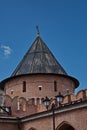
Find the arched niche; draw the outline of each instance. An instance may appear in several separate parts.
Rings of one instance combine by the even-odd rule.
[[[58,126],[56,130],[75,130],[75,128],[67,122],[63,121],[65,122],[63,122]]]
[[[36,129],[32,127],[28,130],[36,130]]]

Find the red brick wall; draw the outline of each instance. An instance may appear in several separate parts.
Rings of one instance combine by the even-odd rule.
[[[10,123],[3,120],[2,123],[0,119],[0,121],[0,130],[18,130],[18,125],[15,123]]]
[[[10,95],[12,97],[17,96],[29,98],[36,98],[34,97],[38,98],[37,97],[39,98],[47,96],[50,97],[54,97],[58,94],[59,90],[63,95],[66,94],[67,89],[69,89],[70,92],[73,93],[75,88],[75,84],[74,83],[71,79],[62,77],[57,75],[29,75],[31,76],[26,76],[15,78],[7,82],[5,86],[7,87],[5,88],[6,94]],[[23,92],[22,89],[23,85],[23,81],[26,81],[26,92]],[[55,93],[54,88],[54,81],[58,82],[57,83],[57,90]],[[42,86],[42,87],[40,91],[38,86]],[[13,90],[13,94],[11,94],[11,90]]]
[[[21,116],[34,114],[42,111],[46,110],[45,106],[44,106],[42,98],[34,98],[36,99],[32,98],[27,100],[27,99],[23,97],[19,97],[17,96],[13,98],[12,98],[8,95],[4,95],[4,103],[3,105],[8,107],[11,106],[12,114],[12,116],[19,116],[19,117]],[[81,102],[87,99],[87,94],[86,92],[87,90],[83,90],[81,91],[80,91],[76,94],[71,94],[73,93],[65,95],[62,102],[63,106],[64,104],[68,104],[72,102],[73,102],[73,103],[77,101],[78,102],[82,101]],[[54,100],[55,96],[53,99],[52,98],[50,103],[52,104],[53,102],[58,106],[60,105]],[[0,100],[2,97],[2,95],[0,95]],[[49,107],[50,110],[51,106],[51,104]]]
[[[71,99],[71,101],[75,101],[81,99],[82,97],[82,101],[76,104],[79,104],[76,107],[72,107],[75,106],[75,104],[71,104],[73,105],[69,107],[68,108],[72,108],[69,110],[66,108],[68,107],[64,107],[64,109],[62,109],[66,111],[60,111],[62,110],[60,109],[59,113],[56,114],[56,118],[55,122],[56,126],[57,129],[55,130],[60,130],[58,129],[61,123],[61,125],[65,122],[66,122],[71,125],[71,126],[75,128],[75,130],[86,130],[87,128],[87,107],[86,102],[85,103],[85,108],[84,105],[84,101],[87,101],[87,90],[81,90],[83,91],[79,91],[76,95],[72,94],[70,95]],[[44,105],[40,105],[34,106],[32,103],[34,102],[30,102],[26,101],[23,97],[20,98],[16,97],[13,99],[11,99],[7,94],[5,97],[5,102],[6,106],[9,106],[11,103],[12,111],[12,115],[17,117],[18,116],[27,116],[25,115],[29,116],[30,114],[34,114],[38,112],[46,110],[43,106]],[[25,122],[22,121],[21,130],[28,130],[32,127],[36,129],[34,130],[42,130],[46,129],[49,130],[53,130],[52,117],[53,116],[43,117],[41,116],[40,118],[32,120]],[[13,121],[11,119],[9,122],[5,122],[7,121],[0,118],[0,128],[3,128],[0,130],[7,130],[5,129],[9,128],[9,130],[18,130],[18,126],[17,124],[13,122],[14,123],[10,123]],[[17,110],[17,104],[18,98],[22,104],[23,106],[26,103],[27,110],[25,112],[23,109],[19,110]],[[67,94],[64,98],[63,103],[68,103],[68,96]],[[84,97],[85,94],[85,99]],[[81,106],[80,104],[81,102]],[[66,130],[65,128],[64,130]],[[26,120],[26,117],[25,118]]]
[[[55,124],[56,130],[60,130],[59,127],[61,123],[61,127],[64,123],[64,122],[70,125],[76,130],[86,130],[87,128],[87,107],[83,107],[83,108],[71,110],[69,111],[66,110],[66,112],[60,112],[56,114],[55,115]],[[53,123],[52,116],[48,116],[44,117],[40,117],[40,118],[28,121],[28,120],[24,122],[23,121],[21,125],[20,123],[20,128],[21,128],[20,130],[25,130],[30,130],[30,128],[34,128],[36,130],[53,130]],[[18,130],[18,124],[13,122],[12,121],[12,120],[7,121],[2,119],[0,119],[0,129],[3,130],[8,130],[6,129],[13,130]],[[68,129],[63,129],[66,130]]]
[[[69,124],[74,128],[76,129],[74,130],[86,130],[87,128],[87,108],[83,108],[81,109],[74,110],[70,111],[65,111],[67,112],[57,114],[56,117],[55,123],[57,130],[58,130],[58,126],[61,126],[59,125],[64,123],[62,122],[67,122]],[[38,120],[33,120],[22,124],[22,130],[28,130],[32,127],[36,129],[34,130],[53,130],[52,117],[48,116],[50,117],[45,117],[37,119]],[[65,128],[64,130],[66,130]]]

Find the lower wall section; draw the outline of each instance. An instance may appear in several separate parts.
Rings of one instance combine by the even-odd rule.
[[[56,129],[54,130],[86,130],[87,128],[87,107],[85,108],[74,110],[68,111],[56,114],[55,117],[55,125]],[[22,124],[22,130],[53,130],[53,124],[52,115],[44,117],[43,118],[41,117],[37,119],[29,121],[26,122]]]
[[[3,120],[4,121],[0,122],[0,130],[19,130],[18,125],[17,123],[10,123],[9,121],[9,123]]]
[[[67,106],[60,107],[60,108],[55,110],[55,130],[86,130],[87,128],[87,100],[85,101],[84,101],[80,103],[74,104]],[[53,111],[49,110],[47,111],[46,111],[39,113],[28,116],[23,116],[19,118],[15,117],[2,117],[1,115],[0,120],[0,130],[53,130],[53,119],[52,112]]]

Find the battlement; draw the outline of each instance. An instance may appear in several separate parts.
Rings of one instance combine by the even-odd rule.
[[[11,109],[11,115],[14,116],[19,116],[17,115],[21,116],[34,114],[40,112],[45,111],[46,109],[43,103],[43,101],[45,97],[39,98],[35,98],[27,99],[23,97],[16,96],[12,98],[8,95],[2,94],[0,94],[0,114],[4,116],[8,110],[9,106]],[[77,94],[71,93],[67,93],[69,94],[64,95],[64,98],[61,104],[63,106],[67,105],[68,104],[74,104],[80,102],[84,102],[82,101],[87,100],[87,89],[83,90],[80,90]],[[55,103],[57,102],[54,99],[55,98],[51,98],[51,100],[50,104],[54,102]],[[5,112],[2,108],[1,110],[1,107],[5,109],[6,110]],[[57,103],[57,107],[59,107],[59,104]],[[49,108],[50,110],[50,105]]]

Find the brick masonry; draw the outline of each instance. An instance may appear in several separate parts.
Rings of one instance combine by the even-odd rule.
[[[30,75],[27,76],[17,77],[8,81],[7,83],[6,81],[5,88],[6,94],[10,95],[11,97],[20,96],[28,98],[44,98],[45,96],[52,97],[53,97],[59,93],[57,92],[61,92],[64,96],[67,92],[67,88],[71,93],[73,93],[75,89],[75,85],[74,81],[69,78],[63,77],[64,76],[54,75],[42,75],[36,74],[38,75],[32,75],[28,76]],[[23,81],[27,82],[26,83],[26,92],[23,92]],[[56,85],[57,89],[55,92],[54,87],[54,83],[56,80]],[[39,90],[39,86],[41,86],[41,90]],[[13,94],[11,94],[11,92],[13,89]]]
[[[87,102],[84,107],[84,101],[87,101],[87,90],[82,90],[80,91],[76,94],[74,94],[75,86],[75,84],[73,80],[69,78],[57,75],[43,75],[39,74],[37,75],[33,75],[29,76],[29,75],[18,77],[16,77],[10,80],[5,83],[5,92],[6,94],[4,96],[4,105],[8,107],[11,106],[11,115],[7,115],[6,113],[1,113],[0,124],[0,128],[2,128],[2,130],[6,130],[8,127],[9,129],[10,130],[53,130],[52,115],[52,113],[50,116],[49,112],[46,116],[45,114],[42,115],[43,112],[46,112],[46,109],[44,105],[43,104],[43,100],[47,95],[49,98],[53,98],[51,100],[51,105],[53,102],[56,103],[54,99],[56,95],[60,92],[64,95],[64,98],[62,103],[62,107],[60,110],[56,111],[55,118],[55,124],[56,130],[86,130],[87,128]],[[26,81],[26,92],[23,92],[23,81]],[[54,86],[54,82],[55,80],[57,84],[56,85],[57,87],[55,92]],[[39,113],[40,115],[40,117],[36,118],[36,117]],[[59,107],[59,105],[57,102],[57,107]],[[14,122],[13,118],[14,116],[15,120]],[[49,110],[51,107],[52,106],[49,106]],[[18,120],[17,116],[18,118],[19,116],[19,122]],[[68,94],[67,91],[67,90],[69,90]],[[41,87],[40,89],[38,88]],[[67,106],[68,103],[68,108]],[[33,117],[32,119],[30,118]]]

